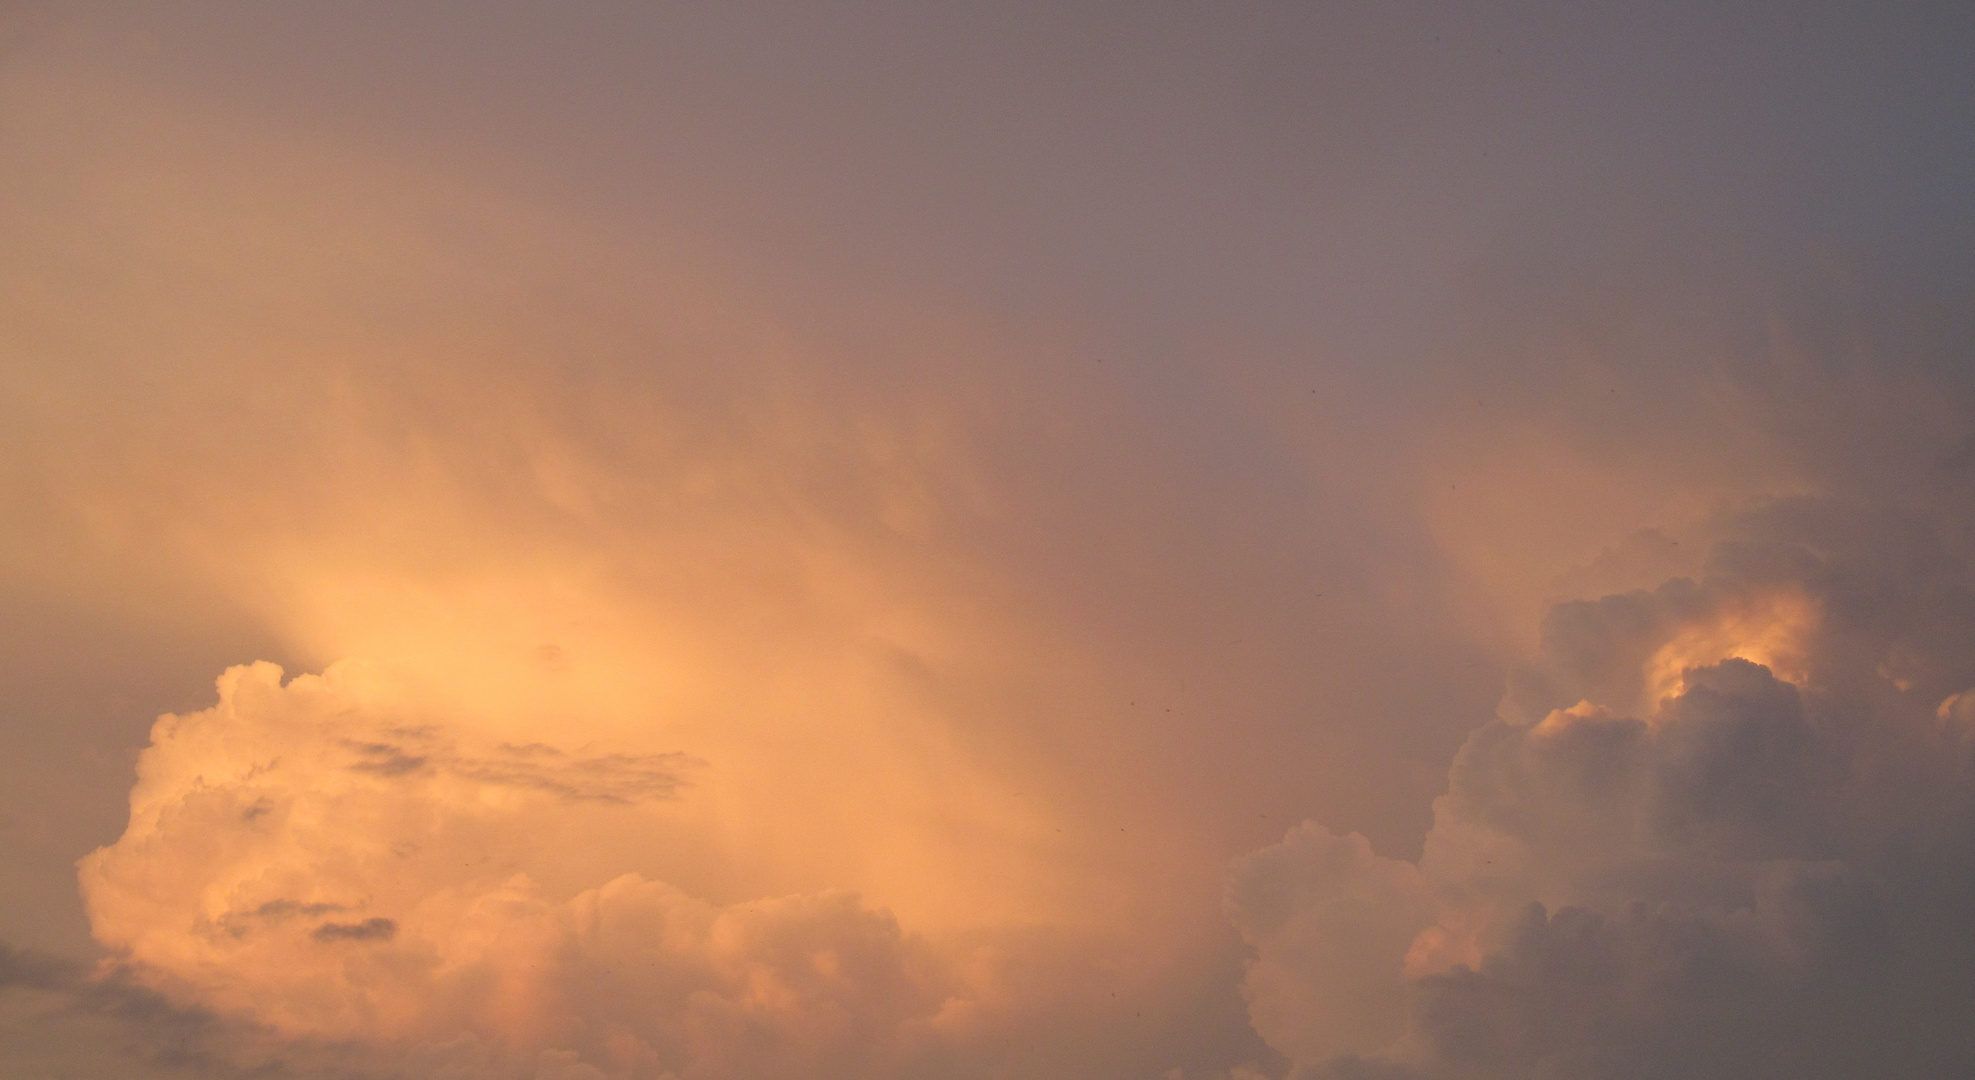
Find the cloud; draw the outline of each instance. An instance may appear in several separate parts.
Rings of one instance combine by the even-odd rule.
[[[1457,757],[1418,861],[1391,859],[1311,822],[1236,864],[1228,891],[1229,910],[1254,952],[1246,987],[1257,1028],[1308,1077],[1682,1077],[1950,1075],[1975,1067],[1975,1041],[1940,1011],[1975,991],[1970,965],[1975,892],[1975,775],[1963,707],[1975,664],[1967,629],[1975,614],[1975,581],[1948,519],[1916,513],[1867,512],[1829,499],[1776,502],[1728,521],[1701,574],[1640,591],[1559,605],[1544,624],[1541,660],[1515,673],[1498,719],[1474,731]]]
[[[1205,808],[1247,829],[1251,816],[1195,789],[1254,779],[1194,767],[1200,752],[1249,746],[1221,738],[1214,688],[1172,662],[1200,641],[1271,668],[1248,712],[1301,692],[1305,662],[1248,630],[1237,583],[1167,573],[1175,559],[1219,564],[1221,545],[1189,539],[1204,528],[1277,562],[1302,545],[1226,515],[1197,515],[1190,493],[1226,485],[1156,439],[1165,424],[1118,407],[1119,380],[1048,340],[1007,341],[946,304],[880,320],[838,294],[764,297],[724,282],[708,261],[595,236],[600,226],[375,160],[374,147],[277,131],[181,103],[105,91],[115,128],[70,127],[87,167],[46,159],[50,177],[131,176],[135,233],[85,185],[37,184],[57,205],[5,263],[10,278],[88,235],[136,282],[214,280],[166,300],[72,279],[8,298],[50,338],[9,355],[82,356],[100,333],[105,363],[11,368],[9,439],[44,450],[20,518],[49,534],[27,576],[194,623],[198,608],[106,571],[110,562],[237,603],[279,640],[181,664],[213,672],[243,656],[275,656],[318,677],[236,668],[213,709],[178,708],[145,755],[125,837],[84,866],[90,930],[170,999],[310,1038],[374,1038],[404,1062],[469,1035],[501,1070],[568,1050],[587,1068],[626,1060],[555,1026],[611,1004],[563,999],[573,899],[632,873],[721,914],[773,897],[861,896],[833,927],[884,926],[928,997],[890,1006],[881,980],[844,1038],[876,1056],[1024,1060],[1027,1074],[1127,1075],[1260,1053],[1233,994],[1235,958],[1214,901],[1221,841],[1182,823]],[[646,1032],[653,1068],[722,1070],[715,1040]],[[624,992],[675,1006],[737,994],[709,959],[701,981]],[[29,85],[21,130],[61,129],[59,121],[82,97]],[[535,913],[484,948],[460,936],[492,907]],[[512,975],[532,1028],[510,1045],[489,1034],[521,1023],[485,1000]],[[723,1024],[750,1046],[776,1025],[738,1008]],[[56,853],[58,870],[123,827],[121,820]],[[398,928],[388,940],[340,932],[382,919]],[[1094,763],[1143,782],[1091,785]],[[269,234],[243,224],[249,205],[269,206]],[[1145,632],[1127,642],[1104,628],[1127,620]],[[136,694],[116,715],[156,715]]]
[[[397,926],[396,921],[382,917],[373,917],[357,923],[344,923],[326,922],[316,927],[310,936],[317,941],[369,941],[373,940],[388,941],[396,936]]]
[[[1237,927],[1248,941],[1269,944],[1247,975],[1255,1027],[1279,1050],[1295,1058],[1320,1059],[1359,1045],[1379,1045],[1399,1037],[1405,1018],[1402,989],[1385,969],[1432,918],[1432,897],[1421,874],[1412,864],[1377,857],[1361,835],[1338,837],[1312,822],[1291,831],[1282,844],[1247,859],[1231,882],[1229,903]]]
[[[655,876],[636,856],[664,844],[693,845],[702,788],[655,781],[678,757],[509,741],[479,732],[451,698],[434,703],[387,665],[350,662],[291,679],[271,663],[229,669],[211,708],[161,717],[141,758],[125,834],[82,860],[79,876],[93,934],[109,954],[113,984],[206,1024],[199,1046],[218,1076],[267,1066],[300,1076],[717,1080],[770,1075],[858,1078],[1023,1075],[1128,1075],[1198,1058],[1154,1020],[1198,1007],[1171,992],[1189,978],[1162,956],[1133,952],[1131,936],[1070,927],[1013,924],[929,934],[846,889],[711,898]],[[699,762],[694,775],[718,773],[721,762]]]
[[[229,670],[212,709],[161,719],[141,760],[127,833],[83,861],[81,877],[94,931],[147,999],[220,1014],[304,1043],[353,1039],[390,1062],[453,1063],[519,1076],[539,1062],[545,1076],[629,1076],[889,1076],[966,1024],[965,988],[945,960],[849,892],[830,892],[717,905],[632,873],[561,899],[507,865],[534,819],[586,798],[628,808],[677,792],[671,755],[579,754],[536,743],[473,750],[468,733],[407,716],[412,710],[385,675],[357,664],[283,681],[280,669],[264,664]],[[10,958],[10,976],[46,983],[61,973]]]
[[[699,762],[682,753],[575,755],[545,744],[499,744],[482,757],[463,755],[429,730],[400,728],[385,732],[393,741],[362,742],[342,739],[342,747],[353,759],[346,768],[382,777],[396,777],[429,771],[443,772],[459,778],[488,785],[530,789],[567,801],[589,801],[624,805],[675,797],[685,781],[681,773]]]
[[[286,1052],[303,1048],[283,1047],[264,1033],[196,1007],[182,1005],[132,979],[128,971],[113,965],[94,970],[72,959],[0,942],[0,1045],[6,1046],[8,1067],[19,1074],[87,1078],[221,1078],[292,1075]]]
[[[115,835],[137,717],[182,712],[148,755],[128,835],[87,868],[94,927],[167,1000],[317,1039],[357,1038],[408,1076],[770,1071],[805,1046],[831,1071],[1093,1076],[1206,1075],[1265,1056],[1247,1033],[1238,944],[1215,904],[1220,864],[1303,814],[1319,817],[1237,883],[1239,926],[1257,945],[1254,1022],[1300,1061],[1356,1052],[1360,1072],[1427,1060],[1419,1004],[1438,977],[1512,954],[1532,902],[1628,925],[1600,853],[1642,817],[1653,840],[1735,864],[1769,845],[1823,868],[1854,812],[1844,757],[1797,690],[1825,669],[1834,608],[1820,587],[1676,588],[1559,617],[1552,659],[1511,697],[1557,746],[1509,732],[1473,755],[1436,844],[1518,883],[1444,895],[1466,870],[1379,858],[1417,843],[1446,758],[1496,695],[1494,611],[1661,582],[1702,545],[1662,504],[1803,489],[1823,465],[1878,488],[1967,429],[1951,352],[1853,378],[1765,340],[1766,301],[1741,305],[1724,333],[1758,360],[1719,371],[1708,312],[1729,273],[1690,245],[1736,224],[1685,189],[1642,220],[1576,167],[1651,187],[1701,130],[1728,144],[1721,101],[1779,102],[1694,78],[1657,143],[1581,111],[1594,140],[1534,140],[1522,89],[1480,116],[1471,89],[1547,50],[1507,23],[1430,37],[1403,18],[1329,27],[1237,13],[1205,54],[1196,21],[1119,50],[1110,14],[1035,34],[1031,22],[828,17],[820,35],[511,12],[445,31],[414,10],[398,34],[365,19],[104,16],[7,66],[0,120],[18,155],[1,201],[3,583],[31,594],[8,707],[23,733],[10,837],[57,821],[39,895],[3,887],[6,911],[70,912],[72,858]],[[401,686],[349,664],[286,684],[238,675],[220,715],[188,713],[182,680],[252,656],[315,672],[351,655],[403,662]],[[1437,350],[1460,266],[1491,287],[1471,379]],[[1643,276],[1691,283],[1707,302],[1656,308],[1629,293],[1640,238],[1675,255]],[[1872,659],[1919,695],[1944,689],[1932,634]],[[1592,299],[1560,328],[1556,288],[1486,253],[1496,235]],[[1658,63],[1581,64],[1580,29],[1549,40],[1553,75],[1664,71]],[[1650,522],[1664,528],[1551,592],[1556,571]],[[631,944],[586,952],[582,897]],[[58,715],[43,700],[120,683],[131,689]],[[1801,42],[1745,85],[1791,87]],[[176,643],[233,622],[255,630],[182,654]],[[1627,57],[1653,58],[1652,36],[1611,25]],[[1772,178],[1763,157],[1698,173]],[[609,974],[617,955],[651,957],[644,979]],[[1608,247],[1617,263],[1591,275],[1571,253]],[[1062,140],[1077,115],[1119,137]],[[1755,180],[1729,203],[1789,203]],[[1774,138],[1771,105],[1737,122]],[[1811,123],[1772,148],[1824,144]],[[1252,128],[1257,101],[1295,106]]]

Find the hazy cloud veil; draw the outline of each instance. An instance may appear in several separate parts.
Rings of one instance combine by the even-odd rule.
[[[1659,1080],[1959,1075],[1975,1070],[1975,430],[1973,20],[1956,5],[781,4],[190,3],[23,4],[0,10],[0,890],[0,1074],[60,1078],[375,1080]]]

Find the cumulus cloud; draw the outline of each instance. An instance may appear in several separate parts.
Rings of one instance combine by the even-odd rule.
[[[1237,927],[1249,941],[1267,941],[1271,946],[1248,973],[1255,1027],[1280,1050],[1296,1058],[1320,1059],[1361,1044],[1380,1045],[1399,1036],[1405,1019],[1402,989],[1388,972],[1390,956],[1399,954],[1432,917],[1431,895],[1419,870],[1409,863],[1377,857],[1362,835],[1337,836],[1312,822],[1291,831],[1283,843],[1245,860],[1232,883],[1230,903]]]
[[[304,1042],[358,1041],[389,1064],[490,1075],[661,1077],[892,1075],[963,1023],[961,985],[942,957],[850,893],[830,892],[718,905],[632,873],[561,898],[512,867],[511,835],[571,799],[625,804],[676,795],[682,759],[664,755],[589,754],[542,745],[474,747],[466,734],[408,717],[387,675],[353,664],[283,682],[280,668],[261,664],[229,670],[212,709],[161,719],[142,758],[125,836],[83,860],[81,878],[95,934],[115,953],[133,986],[176,1008],[213,1012]]]
[[[1975,1065],[1975,1042],[1942,1012],[1975,991],[1969,944],[1975,888],[1975,757],[1969,753],[1967,691],[1975,675],[1975,590],[1950,522],[1929,515],[1868,513],[1823,500],[1784,500],[1726,523],[1702,573],[1645,590],[1559,605],[1545,622],[1541,660],[1515,673],[1497,719],[1475,731],[1457,756],[1418,861],[1379,857],[1362,838],[1308,823],[1236,864],[1227,897],[1235,922],[1254,951],[1246,988],[1257,1029],[1308,1077],[1637,1077],[1947,1075]]]

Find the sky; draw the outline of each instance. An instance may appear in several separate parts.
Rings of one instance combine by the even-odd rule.
[[[0,1073],[27,1078],[167,1080],[1626,1080],[1960,1074],[1975,1062],[1975,272],[1975,17],[1953,4],[1569,3],[168,3],[0,3]]]

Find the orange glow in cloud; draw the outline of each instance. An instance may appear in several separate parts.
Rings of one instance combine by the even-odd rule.
[[[1649,711],[1686,690],[1685,672],[1739,658],[1768,668],[1778,679],[1803,686],[1810,677],[1809,649],[1822,624],[1822,612],[1814,599],[1794,590],[1753,592],[1730,600],[1709,619],[1684,627],[1649,659],[1645,676]]]

